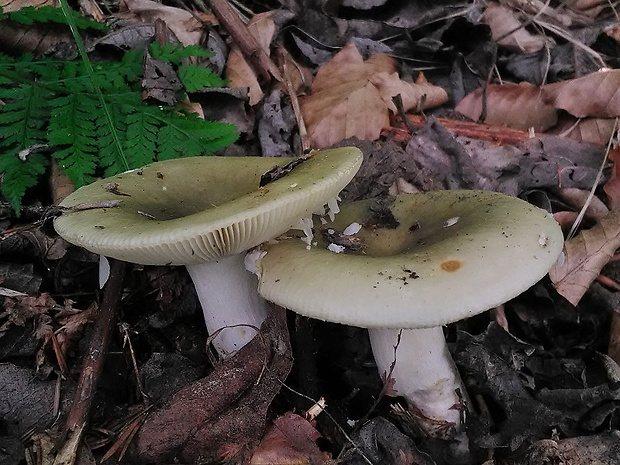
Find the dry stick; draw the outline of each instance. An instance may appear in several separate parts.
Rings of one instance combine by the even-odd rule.
[[[272,77],[281,82],[281,78],[277,67],[250,32],[246,26],[226,0],[209,0],[212,11],[219,21],[226,29],[243,54],[251,63],[260,74],[269,82]]]
[[[117,312],[121,297],[123,280],[126,263],[115,259],[110,259],[110,276],[106,285],[101,305],[96,315],[90,346],[88,352],[83,361],[77,389],[71,409],[67,417],[64,430],[64,434],[75,431],[83,430],[88,420],[91,405],[107,351],[111,334],[116,322]]]
[[[296,91],[293,86],[292,80],[287,65],[288,52],[284,49],[280,49],[282,65],[282,72],[287,92],[289,96],[294,114],[297,121],[302,147],[302,153],[305,154],[310,151],[310,141],[308,137],[307,130],[297,95]]]

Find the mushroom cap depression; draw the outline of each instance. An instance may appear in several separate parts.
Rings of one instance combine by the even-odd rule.
[[[493,192],[471,191],[437,191],[428,193],[398,195],[386,203],[362,201],[343,206],[334,221],[320,227],[323,239],[310,249],[296,237],[264,245],[255,266],[259,279],[259,293],[266,299],[309,317],[361,327],[406,328],[434,327],[472,316],[503,303],[524,291],[544,276],[562,252],[563,236],[560,227],[549,213],[516,198]],[[358,233],[351,234],[348,230],[356,231],[355,223],[362,225]],[[327,250],[328,244],[333,249],[343,249],[341,254]]]
[[[276,165],[282,166],[296,159],[288,158],[237,157],[202,157],[178,159],[158,162],[105,179],[81,188],[66,198],[60,205],[65,208],[54,224],[57,231],[65,240],[95,253],[135,263],[158,265],[167,264],[179,265],[206,262],[222,256],[240,253],[280,234],[295,226],[301,218],[308,217],[338,195],[359,169],[363,156],[357,148],[347,147],[313,152],[312,156],[295,166],[287,174],[260,188],[261,175]]]

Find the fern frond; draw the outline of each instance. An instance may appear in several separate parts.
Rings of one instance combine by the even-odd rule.
[[[27,189],[34,186],[38,183],[39,178],[45,171],[49,161],[41,154],[33,154],[23,161],[19,159],[15,151],[10,152],[0,151],[0,173],[2,173],[2,194],[8,200],[15,211],[19,212],[21,201]]]
[[[94,120],[96,114],[96,99],[86,94],[74,94],[56,99],[52,103],[53,107],[51,114],[48,139],[54,150],[54,157],[58,160],[59,165],[76,186],[80,187],[92,182],[97,167],[97,150],[98,146]]]
[[[180,65],[184,59],[191,57],[209,57],[213,56],[213,53],[197,45],[184,46],[181,44],[166,43],[162,45],[156,41],[149,45],[149,51],[152,57],[158,60],[164,61],[176,65]]]
[[[59,24],[67,25],[67,20],[61,8],[56,8],[48,5],[35,8],[33,6],[23,7],[16,11],[4,13],[0,16],[0,20],[7,19],[25,25],[31,25],[35,23],[44,23],[51,22]],[[94,29],[100,31],[108,31],[109,29],[105,24],[85,18],[76,12],[72,12],[76,26],[81,29]]]
[[[132,153],[131,165],[130,168],[136,168],[150,163],[155,161],[157,153],[157,139],[160,128],[159,122],[151,113],[147,107],[143,106],[139,106],[134,113],[128,115],[127,120],[127,128],[125,142],[125,148],[128,153]]]
[[[224,123],[207,121],[200,119],[194,114],[181,115],[177,113],[166,113],[162,111],[159,115],[155,115],[163,124],[158,133],[158,160],[183,157],[206,155],[231,144],[239,137],[235,125]]]
[[[224,87],[227,82],[208,68],[195,65],[182,65],[179,67],[178,74],[180,79],[187,92],[195,92],[203,89],[207,87]]]
[[[47,139],[45,129],[49,116],[49,109],[48,102],[52,93],[35,83],[19,85],[11,89],[0,89],[0,98],[6,102],[0,108],[0,147],[9,147],[20,150],[36,143],[45,143]]]

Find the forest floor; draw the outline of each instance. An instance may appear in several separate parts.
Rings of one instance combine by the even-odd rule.
[[[573,465],[620,464],[620,269],[615,251],[620,247],[620,186],[617,174],[617,119],[620,115],[620,43],[616,3],[606,1],[494,2],[443,0],[439,3],[378,0],[230,2],[236,21],[228,22],[222,1],[175,1],[121,0],[119,5],[83,0],[68,3],[91,19],[110,24],[108,31],[81,30],[92,62],[109,60],[128,49],[143,52],[151,41],[199,45],[213,53],[192,62],[227,80],[224,87],[188,89],[189,77],[148,55],[139,59],[145,75],[139,83],[143,99],[160,105],[178,103],[207,119],[234,124],[240,137],[216,153],[225,156],[293,157],[313,149],[354,146],[365,155],[360,171],[340,195],[342,205],[362,199],[447,189],[490,190],[521,198],[552,214],[567,236],[562,257],[542,280],[502,306],[443,327],[447,343],[466,388],[464,424],[457,435],[452,428],[428,428],[421,413],[393,394],[378,374],[366,329],[302,317],[274,306],[258,337],[229,360],[218,360],[210,346],[199,302],[185,267],[113,263],[111,281],[99,290],[99,256],[62,240],[53,228],[54,206],[64,195],[50,166],[26,192],[17,215],[7,186],[0,213],[0,465],[70,463],[269,463]],[[1,52],[13,56],[28,53],[64,61],[79,57],[67,27],[41,22],[28,25],[0,17]],[[86,387],[93,351],[106,356],[91,392]],[[1,1],[5,13],[26,6],[58,5],[53,1]],[[0,108],[0,148],[11,123]],[[514,279],[505,263],[496,283]],[[98,165],[91,177],[101,176],[106,165]],[[68,141],[50,142],[57,151]],[[484,295],[485,286],[468,292]],[[17,157],[6,150],[0,157]]]

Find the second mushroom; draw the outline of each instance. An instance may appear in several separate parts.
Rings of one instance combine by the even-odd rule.
[[[259,280],[259,293],[267,299],[301,314],[314,318],[368,328],[373,351],[379,371],[387,382],[388,375],[394,380],[393,391],[407,399],[411,412],[417,412],[427,431],[449,435],[461,429],[467,394],[446,345],[442,325],[472,316],[501,304],[523,292],[543,277],[562,252],[563,238],[560,228],[549,213],[516,198],[493,192],[471,191],[439,191],[422,194],[404,194],[382,201],[363,201],[344,206],[334,221],[321,226],[320,242],[309,248],[298,239],[290,238],[262,247],[255,264]]]

